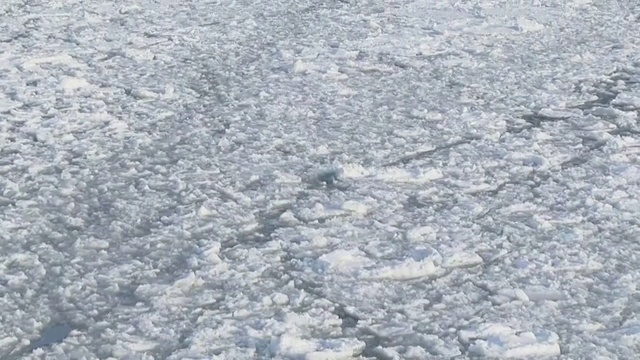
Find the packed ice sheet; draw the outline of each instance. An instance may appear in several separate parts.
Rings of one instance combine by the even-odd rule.
[[[499,1],[131,1],[124,4],[100,1],[7,1],[0,7],[0,359],[283,359],[572,358],[634,358],[640,333],[637,296],[640,223],[640,127],[640,8],[633,0]]]

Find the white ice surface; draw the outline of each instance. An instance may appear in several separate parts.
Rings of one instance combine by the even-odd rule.
[[[635,359],[640,335],[639,269],[640,249],[640,3],[626,0],[518,0],[164,1],[4,1],[0,2],[0,359],[409,359],[489,357],[591,359]]]

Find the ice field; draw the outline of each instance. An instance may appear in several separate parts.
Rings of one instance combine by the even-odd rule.
[[[628,0],[365,0],[83,1],[5,0],[0,3],[0,359],[200,360],[205,359],[466,359],[473,358],[634,359],[640,356],[640,87],[640,2]]]

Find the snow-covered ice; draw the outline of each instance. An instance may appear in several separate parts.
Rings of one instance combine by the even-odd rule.
[[[638,292],[640,249],[640,2],[624,0],[520,0],[162,1],[7,1],[0,2],[0,359],[408,359],[515,358],[632,359],[637,356],[640,327]]]

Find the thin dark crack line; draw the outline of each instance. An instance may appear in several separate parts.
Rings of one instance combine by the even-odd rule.
[[[479,139],[479,137],[472,136],[446,144],[438,146],[432,149],[427,150],[418,152],[403,156],[396,160],[388,162],[382,165],[385,167],[396,166],[401,164],[405,165],[413,161],[422,159],[441,151],[451,149],[462,145],[469,144],[474,141]]]

